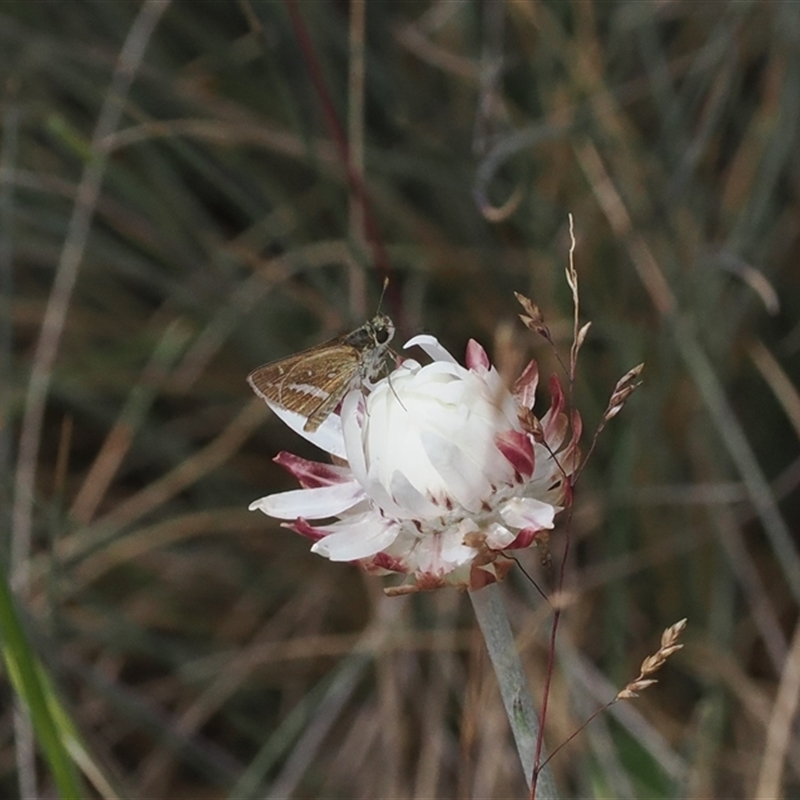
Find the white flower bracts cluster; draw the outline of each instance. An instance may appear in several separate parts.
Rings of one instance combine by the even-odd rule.
[[[366,393],[359,388],[346,395],[340,409],[311,434],[303,430],[304,418],[274,405],[273,410],[296,431],[331,454],[337,463],[317,463],[282,451],[275,459],[298,479],[302,489],[262,497],[249,507],[287,521],[285,525],[313,541],[313,551],[334,561],[355,562],[369,572],[406,574],[408,582],[390,593],[433,589],[451,585],[476,589],[503,578],[512,563],[502,552],[531,545],[553,528],[555,515],[569,502],[569,477],[577,466],[581,419],[575,412],[570,423],[564,409],[564,396],[557,377],[550,381],[551,407],[539,421],[531,414],[539,377],[535,362],[530,363],[510,392],[478,342],[469,341],[464,367],[430,335],[413,337],[404,347],[419,346],[433,361],[424,365],[408,358]]]

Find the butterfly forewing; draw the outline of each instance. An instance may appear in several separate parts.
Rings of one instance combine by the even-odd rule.
[[[386,348],[394,332],[394,326],[387,316],[380,315],[349,334],[329,341],[292,356],[271,363],[254,370],[247,379],[257,394],[270,404],[277,405],[306,417],[304,431],[313,432],[331,414],[348,391],[376,374],[380,369]]]
[[[257,394],[267,401],[307,417],[306,430],[315,430],[326,416],[331,413],[346,391],[358,368],[360,360],[358,351],[351,347],[331,345],[319,347],[259,368],[247,378]]]

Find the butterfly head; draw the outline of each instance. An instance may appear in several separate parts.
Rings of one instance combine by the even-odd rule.
[[[384,348],[392,339],[395,332],[395,327],[393,322],[387,315],[379,313],[367,324],[368,332],[376,348]]]

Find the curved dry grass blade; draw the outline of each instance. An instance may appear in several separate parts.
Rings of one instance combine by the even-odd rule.
[[[797,625],[793,636],[771,712],[757,786],[754,795],[757,800],[770,800],[783,796],[783,780],[784,765],[793,735],[792,730],[800,700],[800,625]]]
[[[82,260],[109,156],[104,140],[119,126],[126,96],[140,65],[151,36],[171,0],[145,0],[127,36],[119,55],[112,81],[100,111],[90,147],[90,158],[80,183],[66,240],[63,247],[32,363],[21,431],[15,489],[11,566],[13,587],[24,593],[28,581],[27,568],[30,546],[36,467],[46,400],[53,367],[77,275]]]

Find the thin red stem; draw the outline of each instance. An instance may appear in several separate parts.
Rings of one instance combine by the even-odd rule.
[[[557,607],[554,612],[553,623],[551,630],[547,664],[540,717],[540,725],[537,737],[533,772],[531,779],[530,800],[535,800],[538,776],[542,768],[542,759],[543,739],[546,722],[550,689],[555,663],[555,651],[557,634],[561,613],[561,609]],[[557,584],[557,592],[560,596],[563,588],[570,545],[570,535],[572,512],[572,503],[570,502],[565,530],[564,543],[564,549],[559,569]],[[568,487],[571,495],[573,487],[571,483]]]
[[[351,192],[355,195],[362,211],[366,236],[371,247],[376,268],[380,276],[385,279],[390,276],[391,266],[380,231],[371,210],[371,204],[366,187],[361,175],[354,169],[350,159],[349,148],[345,131],[331,99],[315,49],[306,25],[295,0],[285,0],[285,5],[316,94],[321,105],[324,117],[340,159],[345,169],[347,181]],[[392,310],[397,311],[397,303],[392,301]]]

